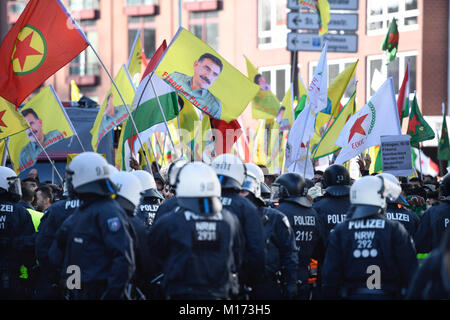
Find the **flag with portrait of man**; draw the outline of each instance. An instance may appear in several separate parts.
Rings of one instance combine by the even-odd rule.
[[[63,107],[52,86],[51,85],[41,90],[38,94],[28,101],[20,110],[21,113],[29,125],[29,128],[17,134],[10,136],[9,149],[15,171],[18,173],[34,165],[39,155],[47,148],[54,144],[63,140],[74,136],[75,131]]]
[[[251,81],[243,74],[229,63],[212,48],[187,30],[180,28],[172,40],[154,73],[164,80],[177,90],[180,95],[210,117],[228,122],[236,120],[259,91],[260,87]]]

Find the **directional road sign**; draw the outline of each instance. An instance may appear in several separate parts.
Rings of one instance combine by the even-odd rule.
[[[287,15],[287,25],[288,29],[295,30],[318,30],[319,26],[319,18],[316,13],[306,12],[289,12]],[[358,14],[348,14],[330,14],[330,21],[328,24],[328,30],[335,30],[354,31],[358,29]]]
[[[358,36],[355,34],[344,34],[340,35],[326,34],[322,36],[318,36],[317,34],[309,33],[302,33],[290,32],[287,36],[287,50],[292,51],[321,51],[325,40],[328,40],[328,52],[357,52]]]
[[[358,10],[358,1],[360,0],[328,0],[328,1],[330,5],[330,10]],[[299,0],[287,0],[287,8],[293,10],[297,10],[303,8],[305,8],[305,6],[299,4]]]

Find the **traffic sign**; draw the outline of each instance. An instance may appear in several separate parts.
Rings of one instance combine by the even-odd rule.
[[[299,0],[288,0],[287,3],[287,8],[293,10],[297,10],[301,8],[301,5],[299,4]]]
[[[341,34],[343,35],[326,34],[322,36],[318,36],[317,34],[308,33],[304,33],[290,32],[287,36],[287,50],[292,51],[321,51],[325,40],[328,40],[328,52],[357,52],[358,36],[355,34]]]
[[[328,1],[330,5],[330,10],[358,10],[358,6],[359,0],[328,0]]]
[[[287,25],[288,29],[295,30],[318,30],[319,26],[319,18],[316,13],[306,12],[289,12],[287,15]],[[330,14],[330,21],[328,24],[328,30],[333,30],[354,31],[358,29],[358,14]]]

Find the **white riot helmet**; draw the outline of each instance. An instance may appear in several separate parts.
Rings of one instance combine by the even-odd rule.
[[[69,194],[73,191],[77,194],[94,194],[106,196],[114,194],[116,190],[114,184],[110,181],[111,169],[108,163],[100,154],[93,152],[83,152],[74,157],[73,159],[66,169],[66,174],[68,186]]]
[[[399,180],[393,175],[389,173],[385,172],[383,172],[378,174],[375,176],[379,176],[383,177],[399,187],[401,190],[401,184]],[[408,204],[404,198],[402,197],[401,192],[398,197],[396,199],[390,200],[392,199],[387,199],[387,203],[398,203],[404,205],[408,205]]]
[[[255,164],[251,163],[245,163],[246,171],[246,176],[242,185],[242,190],[248,191],[248,192],[252,193],[255,198],[259,200],[264,204],[265,202],[261,195],[261,186],[264,182],[264,174],[261,168]]]
[[[179,170],[176,181],[176,187],[177,201],[182,208],[192,211],[198,214],[208,214],[220,212],[222,208],[220,200],[221,192],[221,186],[215,171],[209,166],[201,162],[193,162],[185,165]]]
[[[168,171],[168,176],[169,186],[172,188],[176,188],[176,181],[178,173],[181,168],[189,162],[185,161],[187,160],[181,159],[170,164]]]
[[[385,200],[389,199],[392,200],[397,199],[400,194],[401,190],[399,185],[382,176],[365,176],[353,183],[350,190],[350,201],[353,206],[353,211],[351,215],[351,219],[358,219],[367,217],[385,209],[387,205]]]
[[[110,164],[108,164],[108,166],[110,170],[110,175],[114,174],[120,171],[114,166]]]
[[[22,195],[20,179],[15,172],[10,167],[0,166],[0,194],[7,194],[13,202],[19,202]]]
[[[134,212],[135,208],[139,205],[143,189],[138,177],[131,173],[122,171],[123,172],[118,172],[111,175],[111,180],[115,185],[117,189],[116,193],[118,197],[116,199],[124,210]]]
[[[138,178],[141,184],[143,190],[143,194],[141,194],[145,197],[150,197],[164,199],[164,198],[158,190],[153,176],[147,171],[143,170],[136,170],[131,172],[134,175]]]
[[[244,181],[246,174],[246,168],[242,160],[235,156],[231,154],[223,154],[218,156],[212,161],[211,166],[215,171],[224,190],[228,188],[232,189],[241,190],[242,185]]]

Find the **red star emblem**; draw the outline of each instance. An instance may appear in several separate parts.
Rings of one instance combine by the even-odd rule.
[[[8,127],[7,126],[2,119],[6,111],[7,110],[4,110],[0,112],[0,126],[4,127]]]
[[[410,119],[408,127],[408,132],[413,132],[411,133],[416,134],[416,129],[417,125],[421,125],[422,123],[417,118],[417,114],[411,119]]]
[[[30,46],[33,36],[34,32],[31,32],[25,39],[21,41],[22,40],[17,39],[16,48],[16,50],[13,57],[13,60],[17,58],[19,61],[20,66],[22,70],[23,70],[26,60],[28,56],[37,55],[42,55],[42,53],[36,50]]]
[[[349,143],[353,137],[355,133],[360,133],[358,134],[366,135],[366,133],[364,129],[362,128],[362,124],[368,115],[367,113],[366,115],[362,116],[356,120],[350,130],[350,135],[348,141]]]

